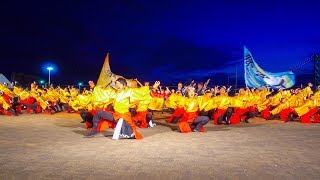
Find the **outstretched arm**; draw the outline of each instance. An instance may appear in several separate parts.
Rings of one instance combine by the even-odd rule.
[[[95,83],[93,81],[89,81],[88,83],[90,87],[90,89],[93,89],[95,87]]]
[[[136,78],[134,80],[138,83],[141,88],[143,86],[141,82]]]
[[[216,96],[219,92],[219,86],[215,86],[214,91],[214,96]]]
[[[166,87],[165,93],[168,94],[172,93],[171,92],[169,88],[170,87]]]
[[[196,81],[192,80],[189,86],[192,86],[195,82]]]
[[[205,82],[204,86],[204,90],[206,90],[208,85],[210,81],[210,79],[209,79]]]
[[[154,89],[157,89],[160,85],[160,81],[156,81],[153,86]]]
[[[231,90],[232,86],[229,86],[226,91],[228,94]]]
[[[144,87],[136,88],[129,88],[130,94],[130,103],[137,103],[139,101],[145,100],[151,97],[150,94],[150,88],[146,86],[142,86]],[[154,89],[157,89],[159,87],[160,83],[160,81],[156,81],[153,86]]]

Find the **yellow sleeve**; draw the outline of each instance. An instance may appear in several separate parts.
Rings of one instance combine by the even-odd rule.
[[[14,91],[13,93],[10,89],[9,89],[5,87],[4,88],[3,86],[2,91],[10,97],[12,98],[15,97]]]
[[[52,94],[47,93],[44,98],[45,98],[46,102],[47,101],[55,102],[56,100],[55,96]]]
[[[282,98],[282,94],[279,92],[273,96],[274,102],[273,106],[274,105],[276,105],[280,103],[280,99]]]
[[[243,104],[242,99],[237,96],[235,96],[232,98],[231,105],[233,107],[239,108],[243,107]]]
[[[306,97],[310,95],[311,94],[313,94],[313,92],[309,86],[305,88],[302,90],[303,97]]]
[[[185,101],[184,108],[186,111],[187,112],[197,112],[199,108],[198,99],[192,98],[185,98]]]
[[[260,98],[262,97],[258,94],[257,94],[253,95],[253,96],[251,100],[251,104],[253,105],[257,105],[264,101],[266,99],[264,98]]]
[[[232,103],[232,98],[228,96],[220,96],[218,105],[218,109],[222,109],[226,110],[228,107],[232,107],[233,101]]]
[[[149,109],[158,111],[162,111],[164,102],[164,98],[156,97],[152,97],[152,98],[148,107]]]
[[[23,90],[21,90],[15,86],[14,85],[13,93],[18,96],[19,96],[21,100],[23,100],[29,97],[29,93],[27,91]]]
[[[265,100],[267,95],[271,94],[272,93],[268,91],[268,88],[264,88],[263,90],[259,92],[259,95],[261,99]]]
[[[149,98],[145,100],[139,102],[139,104],[137,106],[137,112],[142,112],[148,110],[148,108],[152,98],[150,95]]]
[[[209,103],[211,98],[211,94],[204,94],[203,96],[199,96],[198,99],[199,109],[200,111],[204,110],[204,109]]]
[[[39,103],[43,110],[44,109],[45,110],[46,109],[48,104],[40,97],[37,97],[36,99],[38,103],[39,101]]]
[[[171,94],[165,101],[165,105],[166,107],[176,109],[177,107],[177,103],[176,102],[178,95],[176,94]]]
[[[257,108],[259,112],[260,112],[267,108],[267,107],[270,103],[270,100],[266,99],[265,101],[257,105]]]
[[[149,98],[150,94],[150,90],[148,86],[142,86],[144,87],[136,88],[130,88],[130,103],[135,103],[139,101],[146,100]]]
[[[295,108],[294,108],[297,113],[300,117],[305,114],[309,111],[309,108],[307,106],[303,105],[302,106]]]
[[[289,99],[291,96],[291,92],[287,90],[287,91],[284,92],[284,98],[285,98]]]
[[[59,98],[59,94],[54,90],[49,90],[47,93],[51,102],[52,100],[53,102],[58,100]]]
[[[183,108],[185,104],[185,97],[177,94],[173,94],[168,98],[171,100],[169,100],[171,107],[175,108],[173,109],[179,108]]]
[[[96,103],[101,103],[108,104],[112,103],[113,99],[114,99],[116,94],[114,89],[112,88],[108,88],[104,89],[98,86],[96,86],[93,91],[92,96],[92,101]]]
[[[77,100],[78,98],[79,104],[80,107],[81,105],[81,108],[86,108],[86,107],[91,101],[91,96],[87,95],[78,95]]]
[[[88,108],[89,110],[88,106],[92,104],[90,104],[91,102],[91,96],[87,95],[78,95],[76,99],[72,100],[69,101],[69,105],[75,110],[77,111],[79,109],[84,109]]]
[[[14,85],[13,93],[18,96],[19,96],[19,95],[22,91],[18,88],[15,86]]]
[[[3,97],[4,96],[0,96],[0,106],[2,103],[2,107],[6,110],[8,110],[10,108],[10,104],[7,103]]]
[[[218,96],[211,98],[208,103],[206,107],[205,105],[204,111],[208,111],[214,109],[218,107],[217,100]]]
[[[78,109],[78,104],[79,104],[77,100],[70,100],[68,103],[73,109],[77,111]]]
[[[177,106],[180,108],[185,106],[185,103],[186,97],[182,96],[179,96],[177,99]]]
[[[271,114],[274,115],[278,114],[279,113],[283,110],[289,107],[290,107],[288,102],[284,103],[281,104],[271,111]]]
[[[295,108],[294,108],[298,115],[301,116],[307,113],[310,109],[316,107],[317,105],[312,101],[310,100],[306,102],[306,103],[299,107]]]
[[[68,97],[63,95],[64,94],[60,94],[59,97],[61,103],[68,103],[69,101]]]
[[[90,111],[94,109],[92,103],[89,103],[86,108]]]
[[[301,94],[302,95],[298,95],[296,99],[296,107],[301,106],[305,103],[305,97]]]
[[[22,100],[26,99],[31,95],[26,91],[22,91],[19,95],[20,99]]]
[[[91,101],[91,104],[89,108],[94,109],[103,109],[105,106],[110,104],[113,103],[114,100],[116,96],[116,93],[114,89],[110,87],[106,88],[104,88],[100,86],[96,86],[93,91],[90,97]],[[77,101],[80,101],[78,99],[77,97]],[[77,102],[79,103],[81,102]]]

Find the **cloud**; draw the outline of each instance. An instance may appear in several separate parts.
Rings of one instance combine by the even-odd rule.
[[[164,38],[156,40],[152,37],[151,40],[154,44],[150,46],[146,37],[141,38],[144,43],[140,41],[130,41],[131,46],[124,46],[118,49],[112,50],[110,56],[110,65],[113,72],[117,74],[121,74],[127,77],[136,77],[148,80],[152,80],[159,79],[157,80],[179,79],[183,80],[184,79],[195,76],[199,78],[217,73],[235,71],[231,69],[235,64],[242,65],[242,49],[235,46],[224,47],[222,46],[202,47],[195,43],[186,39],[172,38]],[[144,37],[149,35],[140,35]],[[138,40],[141,36],[137,36]],[[102,60],[100,62],[101,65]]]

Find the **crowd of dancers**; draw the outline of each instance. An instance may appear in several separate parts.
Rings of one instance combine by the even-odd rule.
[[[238,124],[242,122],[249,123],[251,118],[259,116],[267,120],[274,120],[278,119],[286,122],[298,120],[302,123],[320,123],[319,109],[320,103],[320,87],[314,90],[311,82],[306,87],[294,89],[280,89],[276,91],[267,87],[262,89],[248,88],[239,89],[235,95],[229,95],[230,91],[232,87],[222,87],[216,86],[210,89],[208,86],[210,79],[204,83],[198,83],[192,82],[188,85],[184,85],[179,82],[176,89],[162,88],[158,80],[151,87],[149,81],[142,84],[137,80],[141,87],[136,88],[128,88],[126,79],[120,78],[116,81],[114,88],[110,87],[96,86],[93,81],[89,81],[90,89],[81,91],[73,87],[64,88],[51,86],[48,88],[40,87],[35,83],[31,84],[30,89],[14,86],[13,89],[9,89],[6,84],[0,84],[0,115],[17,116],[23,112],[35,114],[41,113],[54,114],[63,111],[70,113],[79,113],[82,119],[89,131],[85,137],[93,137],[108,128],[115,128],[113,139],[117,139],[121,136],[127,138],[138,139],[142,139],[142,135],[138,132],[137,127],[142,128],[154,127],[153,114],[154,111],[168,111],[172,115],[165,121],[168,123],[174,123],[178,124],[178,131],[182,133],[195,132],[205,132],[204,126],[211,120],[216,125],[231,125]]]

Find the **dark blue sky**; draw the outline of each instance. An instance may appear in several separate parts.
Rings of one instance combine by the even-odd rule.
[[[65,84],[73,84],[79,81],[97,80],[106,54],[110,53],[111,60],[110,64],[113,72],[129,78],[137,78],[150,81],[161,80],[168,83],[193,79],[205,81],[208,77],[212,79],[213,84],[226,84],[229,74],[231,84],[235,81],[235,66],[238,66],[239,83],[243,83],[243,45],[247,46],[260,66],[264,69],[271,72],[286,71],[302,63],[313,54],[320,51],[320,33],[319,12],[320,2],[307,0],[296,2],[275,0],[261,1],[255,0],[221,1],[186,1],[165,1],[135,1],[131,0],[123,1],[10,1],[2,3],[0,14],[2,18],[0,31],[1,35],[1,61],[0,72],[9,75],[12,71],[39,75],[46,79],[47,74],[41,71],[42,66],[49,61],[56,64],[58,69],[52,76],[53,82]],[[310,62],[294,72],[297,76],[298,83],[311,80],[313,76],[313,64]]]

